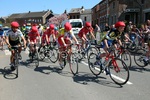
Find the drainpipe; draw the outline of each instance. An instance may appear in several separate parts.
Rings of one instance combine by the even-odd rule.
[[[137,2],[139,1],[137,0],[134,1],[140,6],[140,15],[139,13],[140,17],[140,23],[142,23],[142,12],[143,8],[141,3]],[[139,23],[138,22],[138,24],[139,24]]]

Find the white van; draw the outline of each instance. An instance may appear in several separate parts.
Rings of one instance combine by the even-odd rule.
[[[83,27],[83,23],[82,19],[71,19],[63,21],[61,25],[62,25],[62,28],[66,22],[69,22],[72,26],[72,33],[73,31],[74,35],[77,35],[79,32]]]

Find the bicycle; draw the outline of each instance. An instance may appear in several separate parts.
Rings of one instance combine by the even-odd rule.
[[[95,45],[92,41],[86,41],[85,45],[86,43],[86,47],[84,50],[79,43],[78,47],[77,45],[75,49],[76,51],[74,52],[78,55],[75,56],[77,56],[79,61],[80,61],[84,58],[86,58],[86,55],[88,59],[89,54],[92,52],[98,53],[99,50],[95,47],[96,43]]]
[[[43,46],[44,47],[39,48],[38,53],[39,51],[39,57],[42,61],[43,59],[44,61],[45,57],[49,58],[52,63],[55,63],[58,59],[58,48],[56,46],[56,42],[49,42],[51,43]]]
[[[100,57],[101,53],[99,52],[98,54],[94,53],[91,53],[88,59],[89,68],[92,73],[96,76],[100,75],[103,72],[105,72],[107,76],[108,74],[112,80],[117,84],[119,85],[123,85],[127,83],[129,79],[129,69],[126,64],[123,60],[119,58],[114,56],[114,48],[112,45],[109,49],[109,54],[107,54],[103,62],[101,57],[100,59]],[[121,77],[121,81],[120,79]]]
[[[118,51],[113,54],[115,55],[113,56],[118,57],[124,61],[128,67],[131,67],[132,61],[130,52],[125,48],[123,47],[118,47],[120,48],[116,48],[118,49],[114,51]]]
[[[18,72],[19,60],[23,59],[22,58],[20,54],[18,48],[21,47],[17,45],[15,46],[11,46],[10,50],[11,49],[13,49],[15,53],[13,61],[13,67],[14,67],[13,71],[16,70],[16,77],[18,77]]]
[[[29,54],[30,61],[31,63],[34,62],[36,67],[40,66],[39,65],[39,56],[38,52],[36,48],[36,45],[34,43],[34,51],[31,51],[30,49]]]
[[[136,53],[134,55],[134,60],[136,64],[140,67],[146,67],[149,63],[150,65],[150,60],[149,58],[146,65],[144,61],[144,60],[148,51],[149,50],[145,48],[142,48],[138,49]]]
[[[72,49],[73,44],[70,44],[70,45],[59,47],[59,50],[62,50],[58,52],[59,58],[58,59],[60,66],[61,70],[65,68],[67,62],[68,62],[70,67],[71,73],[75,76],[78,72],[78,57],[76,57],[76,56],[71,50],[71,54],[69,50],[71,47]]]

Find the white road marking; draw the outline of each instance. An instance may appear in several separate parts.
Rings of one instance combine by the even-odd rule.
[[[111,75],[111,76],[123,82],[125,81],[125,80],[119,77],[112,74]],[[87,66],[89,65],[85,62],[83,61],[82,61],[81,62],[81,63]],[[126,84],[130,85],[134,84],[133,83],[132,84],[129,80]],[[101,70],[98,68],[96,68],[96,70]],[[105,70],[104,73],[106,73]]]
[[[8,50],[4,50],[5,55],[11,55],[11,52]]]

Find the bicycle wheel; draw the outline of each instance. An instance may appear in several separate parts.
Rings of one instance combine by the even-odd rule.
[[[33,57],[34,62],[36,67],[40,66],[39,65],[39,55],[37,51],[35,51],[35,53]]]
[[[99,52],[98,48],[94,47],[90,47],[87,52],[87,58],[91,53],[95,53],[98,54],[98,50]]]
[[[100,59],[98,62],[96,58],[98,55],[94,53],[91,53],[88,58],[88,62],[90,71],[96,76],[98,76],[102,71],[101,67],[100,66],[100,62],[101,64]]]
[[[136,64],[140,67],[145,67],[144,60],[144,59],[146,55],[146,50],[142,49],[138,49],[136,53],[134,55],[134,60]]]
[[[111,73],[109,74],[111,79],[117,84],[119,85],[123,85],[127,83],[129,79],[129,70],[127,66],[124,61],[118,58],[114,58],[116,59],[110,61],[108,67],[108,71]]]
[[[49,51],[49,58],[52,63],[55,63],[58,59],[58,49],[53,48],[53,49]]]
[[[69,64],[70,68],[72,74],[75,75],[78,73],[78,56],[77,58],[73,52],[70,56]]]
[[[128,52],[127,50],[125,51],[121,54],[121,59],[125,62],[128,67],[131,67],[132,61],[130,52]]]
[[[43,47],[39,48],[38,52],[39,54],[39,58],[40,60],[44,60],[45,56],[45,49],[46,48]]]
[[[18,53],[15,53],[14,64],[15,69],[17,67],[18,67],[19,64]]]
[[[59,60],[58,58],[60,67],[61,70],[65,68],[66,64],[66,55],[65,57],[66,53],[62,53],[60,54],[59,52],[58,57],[59,55]],[[63,56],[62,57],[62,55],[63,55]],[[61,59],[61,60],[60,61],[60,59]]]

